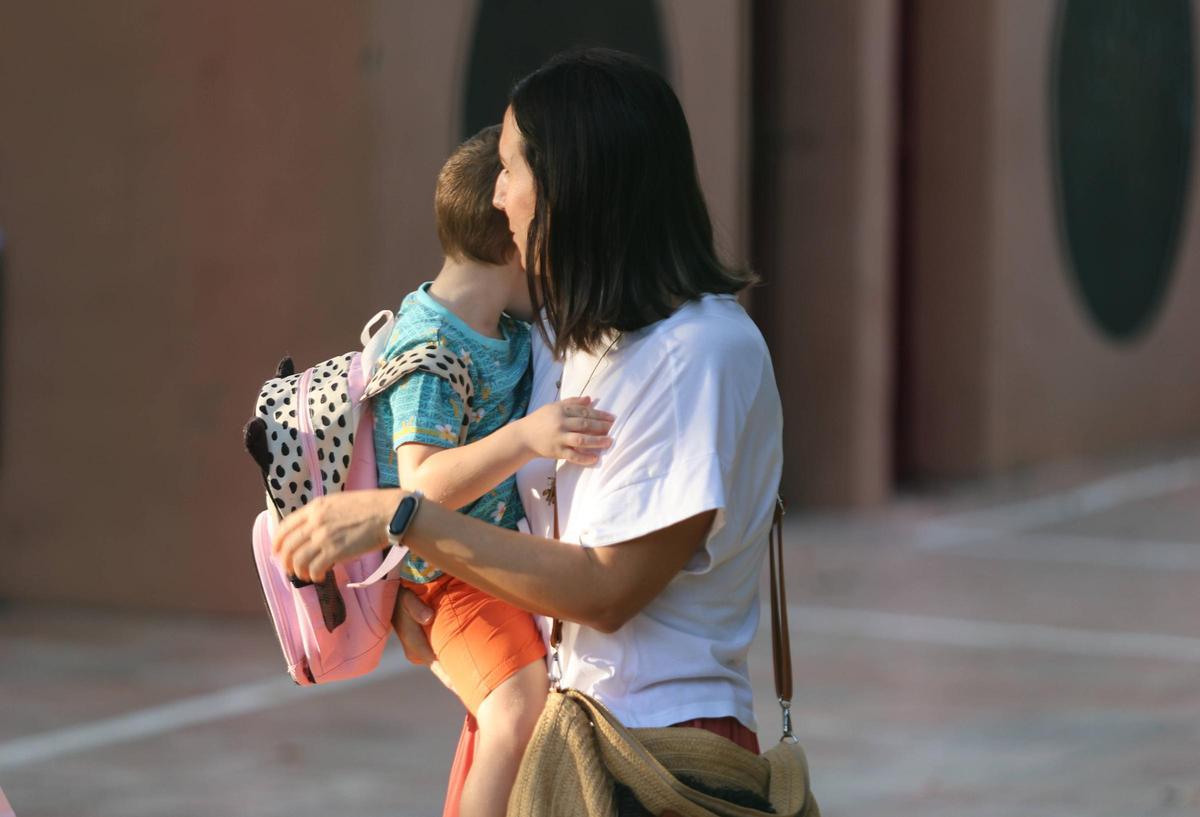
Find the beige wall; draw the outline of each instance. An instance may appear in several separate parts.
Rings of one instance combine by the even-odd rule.
[[[396,307],[404,294],[435,275],[442,262],[436,237],[433,208],[433,185],[440,167],[460,138],[462,98],[474,5],[466,0],[437,3],[399,3],[377,0],[372,5],[371,41],[378,54],[378,66],[368,82],[372,108],[368,137],[374,148],[369,192],[377,251],[371,273],[371,313],[375,308]]]
[[[246,533],[262,499],[240,439],[256,388],[286,351],[304,365],[353,347],[361,321],[431,275],[439,262],[430,202],[434,174],[460,133],[461,96],[474,2],[165,4],[144,0],[102,7],[57,2],[12,4],[0,29],[0,225],[9,235],[3,322],[3,421],[0,463],[0,597],[240,613],[260,609]],[[1190,202],[1168,303],[1149,333],[1132,345],[1114,345],[1090,325],[1070,284],[1056,227],[1045,104],[1052,5],[1033,0],[918,0],[907,45],[911,106],[899,117],[900,0],[763,1],[769,25],[751,35],[750,2],[662,0],[669,68],[691,123],[702,180],[726,256],[753,260],[767,282],[750,299],[772,347],[785,408],[785,497],[802,505],[864,505],[889,496],[897,439],[911,476],[984,475],[1018,465],[1197,433],[1200,428],[1200,322],[1200,209]],[[751,56],[766,82],[755,221],[750,220]],[[897,197],[896,143],[909,138],[908,187]],[[899,328],[893,323],[898,288],[906,310]],[[904,354],[898,375],[892,368],[900,331]],[[895,389],[904,423],[892,426]]]
[[[909,234],[907,344],[901,389],[906,425],[901,430],[909,471],[921,474],[976,473],[981,463],[990,462],[992,445],[987,406],[994,376],[990,343],[991,286],[997,274],[991,249],[995,238],[990,229],[993,176],[989,165],[994,134],[986,112],[995,104],[990,62],[982,57],[994,28],[994,4],[917,3],[912,36],[912,111],[907,125],[910,138],[910,188],[906,193]]]
[[[1200,431],[1200,373],[1195,356],[1200,336],[1200,211],[1194,204],[1197,145],[1193,147],[1192,190],[1167,303],[1147,335],[1129,344],[1112,342],[1093,326],[1074,290],[1057,221],[1048,119],[1052,35],[1056,6],[1036,0],[995,0],[967,5],[951,0],[926,0],[917,4],[914,205],[912,351],[908,366],[911,423],[903,431],[916,475],[934,477],[992,473],[1024,464],[1121,449],[1132,445],[1193,435]]]
[[[5,324],[3,461],[0,465],[3,553],[0,595],[220,611],[250,609],[257,603],[245,528],[260,501],[253,472],[239,440],[256,388],[285,349],[303,360],[340,348],[363,309],[351,301],[371,258],[370,208],[362,193],[369,175],[369,103],[363,80],[367,20],[360,7],[320,4],[10,3],[0,30],[0,218],[10,238]],[[291,320],[265,321],[270,309],[286,316],[313,315],[319,290],[334,282],[346,288],[310,330]]]
[[[765,3],[759,34],[766,95],[760,158],[767,170],[760,174],[759,224],[754,225],[762,243],[753,249],[765,285],[754,293],[755,309],[771,345],[784,408],[785,467],[783,497],[807,506],[872,505],[889,495],[891,483],[892,344],[898,4],[887,0]]]
[[[4,305],[3,420],[0,474],[0,597],[215,612],[254,612],[261,609],[249,548],[249,524],[261,506],[261,490],[240,438],[258,387],[286,351],[304,366],[354,347],[362,320],[434,273],[440,260],[431,216],[433,177],[460,134],[461,95],[474,2],[342,4],[281,2],[170,4],[139,0],[122,4],[10,3],[0,32],[0,224],[9,238]],[[708,0],[663,5],[672,71],[693,126],[703,181],[728,250],[737,256],[745,244],[747,59],[745,5]]]
[[[1081,454],[1117,450],[1150,441],[1161,441],[1200,433],[1200,322],[1200,211],[1195,204],[1200,128],[1192,126],[1191,192],[1165,305],[1147,334],[1130,344],[1114,344],[1095,329],[1069,279],[1055,212],[1046,104],[1033,91],[1050,87],[1048,44],[1053,22],[1052,10],[1034,0],[999,4],[997,51],[1005,67],[997,94],[996,128],[1002,150],[996,158],[998,177],[996,227],[1004,285],[997,290],[997,324],[1012,328],[998,348],[996,432],[1000,468]],[[1193,3],[1193,14],[1200,19],[1200,3]]]
[[[660,0],[672,83],[681,100],[689,122],[700,174],[720,252],[737,263],[748,263],[748,232],[750,181],[749,152],[751,92],[750,81],[750,3],[725,0]]]

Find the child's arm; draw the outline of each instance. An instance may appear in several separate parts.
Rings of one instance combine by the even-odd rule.
[[[402,444],[397,450],[397,471],[400,485],[407,490],[419,490],[428,498],[452,509],[460,508],[474,501],[502,482],[530,460],[539,457],[563,459],[582,466],[595,465],[599,454],[612,443],[607,435],[615,418],[610,414],[590,407],[590,397],[567,399],[546,405],[529,415],[509,423],[482,439],[461,447],[447,448],[413,442]]]

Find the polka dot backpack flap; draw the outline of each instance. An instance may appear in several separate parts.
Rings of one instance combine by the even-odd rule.
[[[298,685],[309,685],[351,678],[368,673],[378,665],[388,637],[398,583],[388,577],[404,558],[405,547],[376,551],[335,567],[321,583],[312,584],[287,575],[273,557],[271,542],[281,519],[318,497],[337,491],[373,489],[377,484],[370,399],[414,371],[426,371],[448,380],[467,406],[474,392],[466,367],[452,352],[433,343],[417,347],[387,361],[381,357],[394,325],[396,315],[384,310],[369,320],[362,333],[363,351],[338,356],[298,373],[289,357],[281,362],[275,376],[263,385],[256,402],[254,416],[244,429],[245,445],[260,472],[265,486],[267,507],[255,521],[252,534],[253,551],[264,596],[291,676]],[[458,439],[465,440],[467,413]]]

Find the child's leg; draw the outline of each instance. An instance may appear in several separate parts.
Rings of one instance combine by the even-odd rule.
[[[460,806],[460,817],[502,817],[526,747],[545,703],[548,685],[544,662],[537,661],[522,668],[508,678],[483,700],[475,714],[479,730],[475,757],[463,791]]]
[[[432,648],[455,691],[479,723],[476,750],[460,804],[460,817],[504,814],[513,782],[527,743],[543,707],[548,687],[542,638],[530,615],[451,577],[434,599],[435,616],[428,630]]]

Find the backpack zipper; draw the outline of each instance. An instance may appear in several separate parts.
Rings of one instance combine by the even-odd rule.
[[[310,382],[313,375],[313,368],[305,370],[297,386],[297,418],[300,434],[304,441],[304,454],[313,487],[312,492],[313,499],[324,495],[324,486],[319,463],[316,458],[316,442],[308,400]]]

